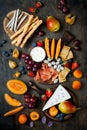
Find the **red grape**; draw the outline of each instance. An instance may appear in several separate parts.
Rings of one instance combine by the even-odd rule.
[[[36,104],[32,102],[29,102],[28,107],[32,109],[33,108],[35,108]]]
[[[32,66],[31,65],[27,65],[26,68],[28,70],[32,70]]]
[[[24,95],[24,98],[28,98],[32,96],[30,95],[32,94],[28,93]]]
[[[65,5],[62,10],[63,13],[66,14],[70,11],[68,9]]]
[[[37,70],[37,68],[33,67],[32,70],[34,72],[38,71]]]
[[[80,46],[74,46],[73,48],[78,51],[81,50]]]
[[[21,58],[25,59],[27,55],[26,53],[22,53]]]
[[[65,0],[60,0],[61,5],[65,5]]]
[[[78,40],[73,40],[73,44],[77,46],[79,46],[81,42]]]
[[[37,97],[33,96],[35,97],[31,97],[30,100],[31,102],[35,103],[37,99]]]

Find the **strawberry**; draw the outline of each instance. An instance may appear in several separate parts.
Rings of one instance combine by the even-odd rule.
[[[64,67],[70,68],[71,66],[72,65],[68,62],[64,64]]]
[[[36,75],[31,71],[28,73],[28,76],[33,77]]]
[[[43,94],[41,97],[42,100],[45,101],[47,100],[47,98],[46,94]]]
[[[36,44],[38,45],[36,46],[43,47],[43,43],[40,41],[39,40]]]
[[[74,70],[78,68],[79,66],[80,65],[76,62],[73,62],[71,65],[71,70]]]
[[[37,11],[37,9],[33,7],[30,7],[29,10],[30,13],[36,13]]]
[[[47,97],[50,98],[52,96],[53,92],[49,87],[47,90],[46,88],[46,92],[45,92]]]
[[[38,2],[35,3],[36,8],[41,8],[43,4],[42,3],[38,1]]]

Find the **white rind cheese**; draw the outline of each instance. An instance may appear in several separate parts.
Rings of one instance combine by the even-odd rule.
[[[71,98],[71,96],[65,88],[61,85],[59,85],[56,89],[52,96],[50,98],[46,103],[42,110],[43,111],[49,108],[62,102]]]
[[[46,55],[45,50],[41,47],[35,47],[31,50],[30,54],[32,58],[35,62],[41,62],[45,59]]]

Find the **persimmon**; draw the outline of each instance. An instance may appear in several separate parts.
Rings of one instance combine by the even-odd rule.
[[[83,74],[84,73],[80,70],[76,70],[73,72],[73,76],[76,78],[82,78]]]
[[[26,123],[28,118],[27,118],[26,114],[21,114],[20,116],[19,114],[18,121],[20,124],[25,124]]]
[[[72,82],[72,88],[76,90],[79,90],[81,87],[81,82],[76,80]]]

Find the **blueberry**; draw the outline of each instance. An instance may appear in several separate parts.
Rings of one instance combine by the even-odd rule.
[[[60,64],[64,63],[62,62],[64,61],[60,60]]]
[[[71,63],[72,63],[72,59],[69,59],[68,62]]]
[[[61,116],[61,114],[59,114],[55,117],[58,118],[62,117]]]
[[[13,49],[9,49],[8,52],[11,53],[13,52]]]
[[[26,74],[26,72],[27,71],[23,70],[22,69],[21,74]]]
[[[5,44],[7,42],[4,38],[2,41],[2,44]]]
[[[32,121],[30,121],[29,125],[31,128],[34,127],[34,122]]]
[[[59,114],[61,115],[59,116],[64,117],[64,114],[62,113]]]
[[[25,68],[26,67],[22,66],[20,67],[20,71],[25,70]]]
[[[48,127],[49,127],[53,126],[53,122],[51,121],[48,122]]]
[[[5,57],[9,57],[10,55],[7,51],[3,51],[2,53]]]
[[[60,117],[59,120],[62,121],[63,121],[63,117]]]
[[[36,43],[32,43],[32,47],[35,47],[36,45]]]
[[[3,44],[1,42],[0,47],[3,47]]]

